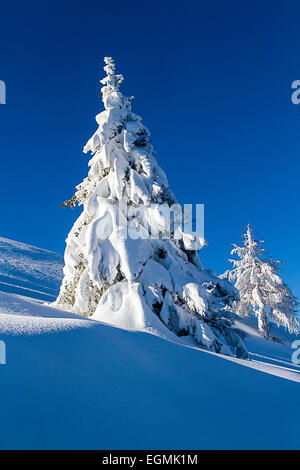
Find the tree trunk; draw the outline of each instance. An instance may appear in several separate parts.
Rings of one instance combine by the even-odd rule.
[[[269,334],[268,321],[266,313],[264,309],[263,309],[259,311],[258,316],[258,329],[259,333],[263,335],[264,337],[268,339],[269,338]]]

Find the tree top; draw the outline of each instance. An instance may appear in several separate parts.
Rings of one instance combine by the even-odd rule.
[[[112,57],[105,57],[104,60],[105,64],[104,69],[107,75],[104,79],[100,80],[100,84],[101,83],[107,86],[111,92],[114,91],[118,91],[119,88],[124,79],[123,75],[119,74],[116,74],[116,68],[115,63]]]

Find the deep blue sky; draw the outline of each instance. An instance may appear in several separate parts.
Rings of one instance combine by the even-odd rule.
[[[115,57],[119,72],[125,75],[124,94],[135,96],[133,110],[141,115],[152,134],[152,141],[160,164],[166,172],[172,189],[182,203],[205,203],[205,235],[210,245],[200,253],[204,265],[221,272],[230,266],[226,263],[232,242],[238,242],[246,223],[252,222],[258,237],[266,239],[265,245],[274,258],[285,260],[284,277],[300,297],[299,245],[300,107],[291,103],[291,82],[300,78],[300,58],[299,1],[164,1],[80,1],[52,1],[2,2],[0,22],[0,79],[7,83],[7,105],[0,105],[1,201],[0,235],[63,253],[65,237],[80,210],[59,209],[60,203],[73,195],[74,188],[86,175],[88,158],[82,154],[82,147],[96,128],[94,116],[103,109],[99,94],[99,79],[103,77],[103,56]]]

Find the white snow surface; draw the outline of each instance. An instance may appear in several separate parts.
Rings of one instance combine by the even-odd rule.
[[[0,410],[0,449],[259,449],[300,449],[298,426],[300,415],[298,404],[300,375],[300,367],[291,363],[291,342],[295,337],[274,325],[272,335],[286,340],[285,344],[268,341],[257,334],[255,320],[247,319],[238,324],[248,335],[246,342],[252,361],[225,356],[196,347],[191,338],[181,339],[172,334],[163,338],[153,331],[134,332],[114,327],[64,311],[43,303],[43,294],[34,293],[35,298],[31,298],[31,287],[26,292],[26,298],[11,286],[11,293],[0,291],[0,339],[6,343],[6,364],[0,366],[1,393]],[[6,240],[3,247],[11,246],[14,254],[7,263],[6,269],[25,287],[29,274],[32,282],[39,283],[42,276],[45,288],[53,288],[53,273],[51,259],[59,264],[60,256],[31,247]],[[39,269],[33,268],[32,259],[38,254],[48,259],[47,263],[39,262]],[[17,272],[18,249],[20,253],[22,270]],[[186,295],[198,295],[192,288]],[[34,281],[33,271],[38,273]]]

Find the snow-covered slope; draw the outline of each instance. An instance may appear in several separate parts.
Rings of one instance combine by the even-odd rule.
[[[25,244],[0,237],[0,291],[16,293],[26,296],[50,301],[54,300],[57,294],[62,277],[63,259],[62,255]]]
[[[1,398],[0,405],[0,449],[17,449],[135,449],[139,448],[174,449],[248,448],[265,449],[300,448],[298,425],[300,414],[298,404],[300,376],[298,367],[291,363],[290,344],[269,343],[257,335],[252,321],[242,322],[241,327],[249,332],[247,342],[253,361],[248,361],[222,356],[196,348],[190,343],[182,343],[174,336],[166,340],[147,332],[131,332],[119,329],[42,304],[41,299],[21,296],[15,293],[0,292],[0,339],[6,342],[6,365],[0,365]],[[50,286],[54,291],[55,278],[50,260],[58,260],[55,255],[39,250],[37,255],[39,268],[33,267],[31,249],[24,253],[24,245],[20,245],[21,273],[17,263],[19,245],[6,240],[14,254],[7,263],[7,270],[20,282],[29,277],[32,284],[44,286],[40,293]],[[273,331],[273,336],[280,336],[283,332]]]

